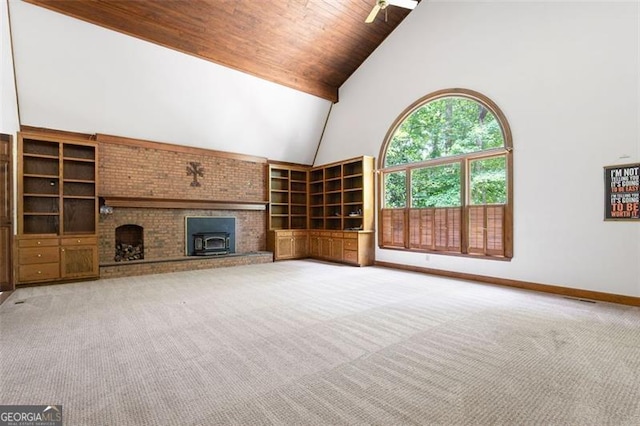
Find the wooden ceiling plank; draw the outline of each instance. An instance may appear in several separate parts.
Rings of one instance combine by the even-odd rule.
[[[337,90],[388,35],[408,14],[409,10],[396,7],[388,8],[388,22],[378,18],[373,25],[363,22],[376,0],[343,1],[331,0],[280,0],[270,3],[252,0],[173,0],[151,1],[113,0],[24,0],[31,3],[154,43],[208,60],[252,75],[337,102]]]
[[[98,25],[148,41],[211,61],[263,79],[314,95],[337,103],[337,86],[329,86],[321,82],[312,81],[303,76],[288,76],[282,71],[276,74],[267,72],[263,68],[257,67],[248,68],[242,63],[237,63],[238,51],[233,49],[230,56],[214,58],[206,57],[207,48],[202,49],[204,53],[198,54],[197,46],[192,43],[188,43],[189,38],[181,39],[180,45],[172,41],[161,31],[153,31],[153,27],[158,25],[145,21],[139,25],[128,19],[123,19],[124,15],[130,18],[125,11],[114,9],[102,9],[103,14],[120,23],[116,28],[110,19],[104,18]],[[94,23],[85,13],[84,7],[78,2],[70,2],[74,5],[69,5],[65,12],[61,12],[89,22]],[[147,31],[141,31],[141,26],[145,26]],[[36,0],[41,1],[48,2],[45,0]]]

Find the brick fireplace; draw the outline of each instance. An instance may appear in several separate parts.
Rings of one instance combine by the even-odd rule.
[[[99,218],[100,247],[99,245],[100,263],[112,263],[115,250],[115,229],[122,225],[134,223],[144,228],[145,233],[144,246],[146,260],[173,258],[185,256],[187,252],[185,226],[185,218],[194,216],[216,218],[216,217],[235,218],[236,226],[235,252],[240,253],[260,251],[265,249],[266,243],[265,228],[266,230],[266,216],[264,211],[221,211],[165,209],[123,208],[116,207],[111,215]]]
[[[123,224],[130,224],[134,223],[144,228],[144,260],[152,262],[168,261],[187,257],[187,243],[185,223],[185,218],[191,216],[217,218],[215,217],[234,218],[236,223],[235,250],[236,254],[256,253],[265,250],[266,244],[266,215],[264,211],[189,210],[172,209],[121,208],[116,207],[111,215],[100,218],[99,225],[100,239],[99,243],[100,265],[107,265],[114,262],[115,242],[115,230]],[[166,273],[178,270],[184,270],[184,265],[167,267]],[[156,271],[161,267],[155,266]],[[103,275],[103,267],[100,274]]]
[[[99,218],[99,258],[101,277],[124,276],[205,268],[272,261],[271,253],[266,252],[266,178],[267,166],[266,159],[174,145],[101,135],[97,135],[99,150],[100,195],[105,204],[113,208],[112,214],[101,214]],[[234,253],[212,259],[187,255],[188,243],[185,224],[187,217],[212,218],[232,218],[235,223]],[[125,262],[114,262],[114,255],[116,248],[116,228],[133,225],[143,229],[144,259]],[[195,176],[187,174],[190,167],[199,169],[198,185],[192,185]]]

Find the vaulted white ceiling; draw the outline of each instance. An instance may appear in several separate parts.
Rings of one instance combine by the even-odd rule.
[[[19,1],[9,1],[12,26],[16,74],[21,124],[86,133],[101,133],[260,156],[275,160],[311,164],[318,146],[331,104],[326,100],[128,36]]]

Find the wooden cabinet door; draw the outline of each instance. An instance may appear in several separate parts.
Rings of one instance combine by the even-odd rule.
[[[276,238],[276,259],[288,259],[294,257],[293,241],[293,237],[289,236],[280,236]]]
[[[61,247],[60,260],[62,278],[72,278],[95,277],[99,276],[98,267],[98,248],[95,246],[65,246]]]
[[[304,258],[308,256],[308,237],[305,235],[296,235],[293,240],[293,258]]]
[[[331,243],[331,259],[338,261],[342,261],[343,257],[343,248],[344,242],[342,239],[336,238],[332,238]]]
[[[320,241],[319,237],[315,236],[314,236],[310,238],[309,251],[309,253],[311,257],[319,257],[320,255]]]
[[[320,237],[319,240],[320,253],[320,257],[326,258],[330,258],[332,257],[332,253],[331,238],[327,237]]]

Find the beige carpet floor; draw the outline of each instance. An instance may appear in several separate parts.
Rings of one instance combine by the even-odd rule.
[[[446,279],[376,267],[358,268],[311,261],[288,261],[278,263],[19,289],[0,307],[0,404],[63,404],[65,425],[280,425],[640,425],[640,309],[605,303],[589,303],[550,295]]]

